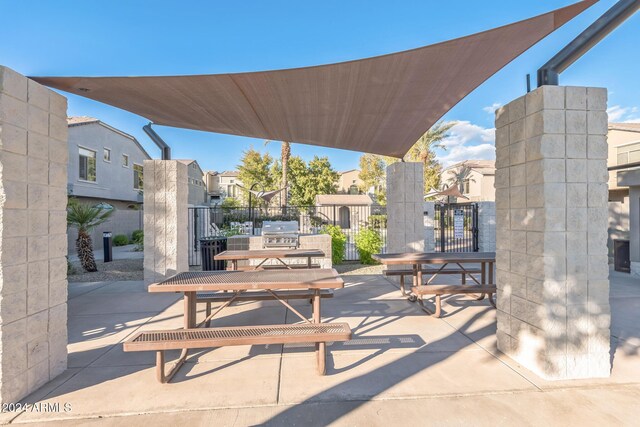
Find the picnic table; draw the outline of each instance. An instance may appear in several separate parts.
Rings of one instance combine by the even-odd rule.
[[[496,291],[494,279],[495,252],[469,252],[453,253],[405,253],[375,254],[371,257],[388,266],[409,265],[412,270],[388,270],[388,276],[400,272],[396,275],[409,275],[413,277],[412,295],[411,300],[417,300],[425,311],[430,312],[424,305],[423,296],[428,295],[435,295],[435,316],[440,318],[441,310],[441,295],[448,294],[460,294],[477,293],[481,295],[476,300],[482,300],[487,294],[491,304],[495,307],[494,295]],[[433,280],[441,274],[461,274],[463,278],[462,284],[432,284]],[[438,269],[431,267],[425,270],[423,264],[432,265],[439,265]],[[424,273],[431,276],[425,284],[422,279]],[[471,278],[474,283],[466,286],[465,277]],[[401,276],[401,289],[404,295],[404,287],[403,276]],[[468,264],[480,264],[480,269],[474,268]],[[455,264],[456,268],[446,268],[451,264]],[[473,275],[480,274],[480,281]]]
[[[306,268],[313,268],[312,258],[321,258],[325,257],[325,253],[321,250],[317,249],[263,249],[261,250],[230,250],[224,251],[214,256],[214,260],[221,260],[230,261],[232,265],[231,270],[238,270],[238,260],[262,259],[263,261],[252,268],[256,270],[263,266],[264,263],[270,259],[274,259],[280,262],[286,269],[293,269],[293,266],[284,262],[283,259],[290,258],[307,258]]]
[[[190,348],[205,348],[235,345],[302,343],[309,342],[316,343],[316,354],[318,371],[321,375],[325,373],[326,342],[350,340],[351,334],[350,327],[345,323],[321,323],[321,300],[323,291],[343,288],[344,283],[334,269],[314,269],[310,270],[224,271],[187,272],[181,273],[148,287],[148,292],[182,292],[184,296],[184,329],[168,331],[146,331],[137,333],[124,344],[124,351],[156,351],[156,375],[159,382],[167,383],[185,361]],[[266,293],[272,298],[280,302],[302,320],[303,324],[265,325],[243,325],[213,328],[208,327],[212,319],[223,310],[245,294],[254,291]],[[230,292],[232,296],[213,313],[208,313],[203,321],[196,323],[196,302],[198,292]],[[290,292],[309,292],[312,299],[312,318],[308,319],[286,301]],[[165,375],[164,350],[182,349],[182,354]]]

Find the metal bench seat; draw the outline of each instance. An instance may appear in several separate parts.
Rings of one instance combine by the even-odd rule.
[[[411,290],[413,294],[417,295],[418,301],[423,309],[430,313],[430,311],[424,307],[423,296],[426,295],[435,295],[435,317],[440,317],[441,313],[441,296],[451,294],[480,294],[479,300],[483,299],[485,294],[489,295],[489,300],[492,306],[495,308],[494,294],[496,293],[496,287],[494,284],[474,285],[469,285],[429,284],[431,285],[413,286]]]
[[[232,299],[237,294],[233,292],[197,292],[197,303],[209,303],[226,302]],[[286,300],[293,299],[311,299],[314,295],[314,290],[309,290],[303,289],[301,290],[292,290],[274,291],[275,294],[282,299]],[[248,291],[236,296],[235,301],[250,301],[273,300],[274,298],[272,293],[265,291]],[[329,289],[322,289],[320,293],[321,298],[332,298],[334,295],[333,291]]]
[[[462,284],[466,284],[466,274],[481,274],[482,270],[479,268],[469,268],[465,269],[459,268],[446,268],[442,269],[430,268],[422,268],[422,274],[436,274],[440,275],[461,274]],[[387,269],[382,271],[384,276],[400,276],[400,282],[401,292],[403,296],[406,295],[405,288],[405,276],[413,276],[413,270],[405,268],[403,269],[391,270]]]
[[[182,357],[178,363],[172,367],[169,374],[165,376],[164,350],[182,350],[229,346],[246,345],[301,343],[322,343],[338,341],[348,341],[351,337],[351,329],[347,323],[307,323],[303,324],[270,325],[230,327],[183,329],[170,331],[144,331],[136,333],[133,337],[126,341],[123,346],[125,352],[140,351],[157,351],[156,366],[157,379],[163,383],[167,382],[184,362]],[[321,360],[318,356],[318,370],[320,374],[324,374],[325,368],[324,352]]]

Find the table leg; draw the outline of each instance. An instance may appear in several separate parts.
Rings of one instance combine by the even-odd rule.
[[[238,269],[238,260],[235,260],[235,259],[231,261],[232,266],[232,270],[235,271],[239,270]]]
[[[307,268],[310,269],[312,268],[312,261],[311,257],[308,257],[307,260],[308,260],[307,264]]]
[[[496,285],[494,279],[494,262],[489,262],[488,283],[490,285]],[[491,304],[495,309],[496,307],[495,294],[489,294],[489,300]]]
[[[481,285],[483,286],[487,283],[486,280],[486,264],[485,262],[481,262]],[[485,293],[481,294],[480,295],[476,300],[483,300],[485,297]]]
[[[167,373],[165,373],[165,360],[163,351],[157,351],[156,356],[156,377],[159,382],[164,383],[169,382],[178,370],[184,363],[188,355],[188,349],[182,349],[180,356],[171,367]],[[196,292],[184,292],[184,329],[194,328],[196,324]]]
[[[326,343],[322,342],[323,343],[316,343],[317,370],[320,375],[324,375],[326,371]],[[314,289],[313,306],[313,312],[312,316],[313,323],[317,324],[321,323],[321,302],[320,289]]]
[[[418,263],[420,264],[417,264],[417,279],[418,285],[416,286],[421,286],[423,285],[422,270],[422,264]]]

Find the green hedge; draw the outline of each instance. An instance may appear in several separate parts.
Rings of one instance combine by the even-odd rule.
[[[345,256],[346,248],[347,237],[339,226],[330,225],[326,225],[321,229],[321,233],[325,234],[329,234],[331,236],[332,250],[332,264],[341,264]]]
[[[128,236],[123,234],[120,234],[113,237],[113,245],[116,246],[123,246],[129,244],[129,240]]]
[[[379,232],[371,228],[365,228],[358,233],[355,238],[355,245],[358,251],[361,263],[364,264],[375,264],[377,263],[370,255],[382,252],[383,242]]]

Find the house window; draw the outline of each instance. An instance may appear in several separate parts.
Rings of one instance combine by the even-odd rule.
[[[133,176],[134,184],[133,182],[134,189],[137,189],[142,190],[143,188],[143,167],[142,165],[134,164],[133,167]]]
[[[635,163],[640,161],[640,150],[629,151],[628,163]]]
[[[470,192],[470,181],[469,179],[465,179],[463,182],[463,194],[469,194]]]
[[[83,148],[79,148],[79,179],[85,181],[96,182],[96,152]]]
[[[129,156],[125,154],[123,154],[122,157],[122,166],[125,167],[129,167]]]
[[[106,162],[111,162],[111,150],[107,148],[104,148],[103,153],[103,160]]]

